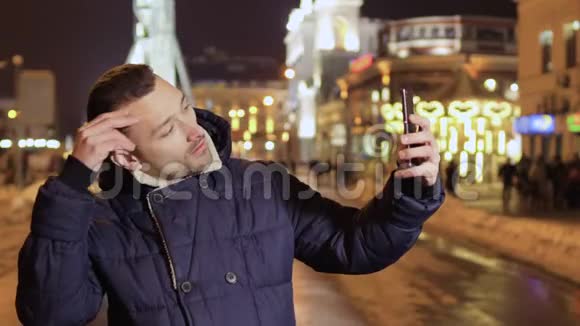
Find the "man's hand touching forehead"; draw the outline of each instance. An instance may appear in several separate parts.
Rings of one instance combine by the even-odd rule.
[[[98,116],[91,121],[87,122],[77,130],[80,132],[97,124],[105,120],[111,120],[116,121],[118,117],[119,118],[130,117],[134,117],[134,114],[131,113],[128,108],[125,108],[121,109],[105,113],[102,114]],[[121,127],[117,127],[115,128],[119,128]]]
[[[98,116],[90,122],[78,129],[75,139],[75,143],[72,155],[81,161],[88,167],[95,171],[99,170],[103,162],[113,150],[121,150],[128,152],[135,150],[136,145],[118,130],[135,124],[139,121],[139,117],[133,115],[127,110],[119,110],[117,111],[105,113]]]

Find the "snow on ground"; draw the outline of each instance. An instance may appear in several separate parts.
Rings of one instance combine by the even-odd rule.
[[[13,186],[4,186],[0,187],[0,203],[3,208],[0,212],[0,217],[3,224],[7,223],[11,224],[23,222],[30,218],[30,213],[40,187],[46,181],[42,180],[33,183],[20,190]]]
[[[28,232],[29,228],[28,223],[10,224],[1,223],[0,226],[0,325],[5,326],[14,326],[19,325],[16,315],[15,304],[15,299],[17,279],[17,270],[16,263],[19,250]]]
[[[580,216],[574,221],[568,221],[544,219],[529,217],[517,217],[489,214],[482,210],[466,207],[461,200],[448,195],[445,203],[436,214],[427,223],[424,229],[434,231],[448,235],[454,238],[473,242],[510,257],[536,265],[559,276],[567,278],[580,283]]]

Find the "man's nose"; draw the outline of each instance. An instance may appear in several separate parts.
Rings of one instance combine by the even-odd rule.
[[[204,135],[202,130],[201,127],[197,126],[198,127],[195,126],[185,125],[185,129],[187,137],[187,142],[192,142],[196,141]]]

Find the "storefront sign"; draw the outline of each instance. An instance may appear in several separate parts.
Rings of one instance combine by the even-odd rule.
[[[551,115],[539,114],[523,116],[516,120],[514,125],[515,131],[521,134],[552,134],[555,130],[555,117]]]
[[[371,54],[366,54],[354,60],[350,63],[350,68],[351,72],[357,73],[365,70],[372,66],[374,62],[374,56]]]
[[[568,131],[575,133],[580,133],[580,113],[576,113],[571,115],[570,114],[567,118]]]

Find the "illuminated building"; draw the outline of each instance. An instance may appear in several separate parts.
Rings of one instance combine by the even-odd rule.
[[[286,111],[287,92],[287,85],[285,81],[201,81],[193,83],[192,92],[195,106],[201,108],[208,109],[229,121],[232,129],[232,156],[253,159],[267,159],[285,161],[290,159],[295,131],[294,125],[295,117]]]
[[[352,63],[350,72],[337,81],[345,106],[345,119],[347,126],[347,156],[350,161],[373,161],[394,162],[394,153],[391,149],[395,148],[396,136],[402,132],[402,109],[399,90],[405,86],[414,92],[415,112],[429,119],[444,161],[454,160],[459,164],[461,176],[471,176],[475,182],[496,181],[498,166],[510,158],[516,161],[521,158],[521,136],[513,131],[513,124],[520,110],[516,101],[518,96],[514,30],[515,21],[508,19],[452,16],[448,17],[430,17],[388,22],[382,33],[390,37],[381,37],[381,52],[384,56],[375,60],[362,57]],[[448,47],[446,51],[440,50],[443,46]]]
[[[378,32],[384,22],[380,20],[359,17],[363,0],[301,0],[300,7],[292,10],[287,25],[287,34],[285,38],[286,50],[286,66],[294,71],[293,77],[288,83],[288,108],[298,114],[297,133],[300,140],[300,152],[298,156],[302,160],[313,159],[315,140],[317,133],[316,125],[317,109],[319,105],[331,99],[336,91],[336,79],[348,71],[350,61],[362,54],[368,53],[377,55],[378,47]]]
[[[229,121],[232,129],[232,155],[252,159],[269,159],[283,161],[288,161],[295,137],[295,114],[290,114],[287,109],[287,80],[283,75],[283,71],[274,58],[261,56],[233,56],[222,50],[212,47],[204,48],[201,54],[187,58],[187,64],[192,82],[193,103],[197,107],[210,110]]]
[[[391,21],[385,25],[381,31],[380,56],[405,58],[410,56],[419,55],[446,56],[455,54],[466,53],[512,55],[516,55],[515,30],[515,21],[511,19],[473,16],[436,16],[430,17],[413,18]]]
[[[550,133],[532,132],[524,136],[524,154],[533,157],[543,156],[545,160],[551,160],[556,154],[568,161],[575,153],[580,153],[580,131],[577,127],[580,113],[580,0],[557,0],[551,1],[529,0],[518,0],[518,20],[519,73],[522,113],[527,116],[546,115],[553,117],[553,129]],[[535,118],[539,125],[548,119]]]

